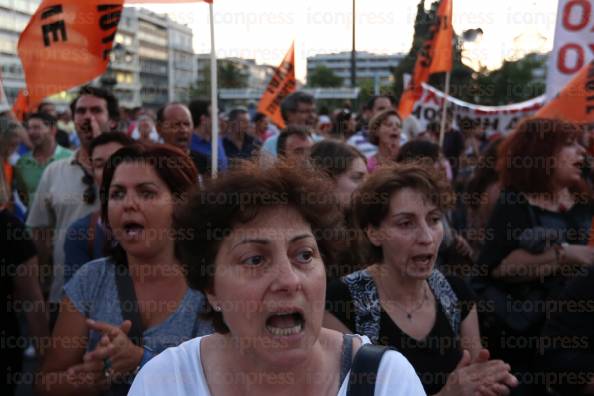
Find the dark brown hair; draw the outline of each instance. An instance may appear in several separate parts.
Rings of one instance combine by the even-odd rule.
[[[286,144],[289,137],[294,136],[300,137],[303,141],[311,138],[311,130],[309,127],[300,125],[290,125],[281,131],[278,137],[277,144],[277,157],[283,157],[286,153]]]
[[[257,163],[245,162],[213,181],[202,190],[195,193],[184,206],[174,214],[175,228],[183,230],[193,238],[178,238],[176,242],[185,271],[189,286],[204,292],[210,290],[213,286],[215,270],[215,260],[222,242],[232,231],[236,225],[248,223],[264,210],[281,206],[293,207],[311,227],[326,266],[333,261],[337,245],[341,239],[341,225],[342,217],[332,195],[328,193],[321,178],[308,169],[296,169],[280,161],[268,169],[261,169]],[[215,311],[207,304],[204,315],[206,319],[212,319],[216,332],[225,333],[229,331],[223,321],[222,314]]]
[[[583,132],[577,125],[556,119],[534,118],[522,121],[518,126],[500,145],[498,151],[497,169],[502,187],[519,192],[530,194],[553,193],[553,180],[552,175],[556,166],[556,156],[563,147],[570,142],[580,138]]]
[[[168,145],[146,144],[137,143],[122,148],[115,152],[108,160],[105,165],[100,192],[101,208],[101,218],[105,225],[110,228],[108,219],[109,199],[109,189],[116,171],[119,166],[124,163],[139,162],[151,165],[160,179],[167,185],[176,203],[184,201],[189,190],[197,185],[197,171],[190,157],[179,149]],[[126,263],[126,253],[119,244],[115,244],[109,253],[117,263]],[[179,259],[177,251],[175,256]]]
[[[373,264],[383,259],[382,249],[371,244],[366,235],[366,231],[369,226],[376,228],[380,226],[382,222],[389,214],[391,197],[402,189],[409,188],[419,192],[443,212],[453,206],[454,196],[450,186],[445,177],[439,175],[433,168],[411,163],[380,168],[372,174],[353,196],[353,210],[355,227],[365,236],[363,246],[364,251],[361,255],[365,260],[365,264]]]
[[[353,162],[358,158],[362,159],[367,164],[366,157],[353,147],[343,142],[332,140],[324,140],[314,144],[311,149],[310,156],[313,167],[317,170],[334,179],[341,175],[349,170]]]

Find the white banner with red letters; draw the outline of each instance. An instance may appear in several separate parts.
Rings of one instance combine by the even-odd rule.
[[[524,118],[532,115],[542,107],[545,102],[545,95],[540,96],[524,102],[501,106],[483,106],[473,104],[448,96],[448,108],[452,109],[455,121],[460,124],[462,120],[466,118],[471,120],[476,125],[480,126],[485,132],[487,137],[497,134],[506,134],[513,129]],[[441,114],[441,110],[445,96],[443,92],[423,83],[423,92],[422,96],[415,104],[413,114],[420,122],[423,131],[429,123],[439,121]]]
[[[582,68],[594,58],[594,0],[559,0],[557,14],[554,47],[549,58],[547,74],[547,87],[546,94],[548,99],[552,99]]]

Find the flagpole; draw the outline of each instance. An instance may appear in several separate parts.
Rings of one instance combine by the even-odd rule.
[[[444,140],[446,123],[446,119],[448,100],[449,93],[450,87],[450,81],[451,73],[449,70],[446,74],[445,88],[444,95],[444,103],[442,111],[440,131],[439,140],[439,147],[442,148]]]
[[[218,170],[218,146],[219,126],[218,121],[217,82],[217,62],[215,49],[214,28],[214,19],[213,2],[209,3],[210,25],[211,47],[210,63],[211,77],[210,86],[211,84],[211,117],[212,123],[211,146],[211,174],[213,178],[216,178]]]

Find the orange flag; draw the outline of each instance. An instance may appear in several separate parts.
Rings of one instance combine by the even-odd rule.
[[[108,65],[110,52],[122,11],[124,0],[43,0],[19,38],[18,51],[24,69],[29,97],[29,105],[35,108],[45,97],[87,82],[104,72]]]
[[[258,111],[266,115],[281,129],[285,127],[285,123],[281,115],[280,104],[286,96],[295,91],[296,86],[294,56],[294,42],[282,61],[275,71],[259,103]]]
[[[452,15],[452,4],[453,0],[441,0],[437,12],[437,19],[431,29],[431,37],[427,40],[419,51],[416,61],[413,75],[409,84],[403,93],[400,100],[399,111],[401,117],[406,118],[412,111],[415,103],[422,95],[422,83],[426,83],[431,73],[447,72],[451,71],[452,67],[453,38]]]
[[[21,88],[18,92],[18,94],[13,106],[12,110],[16,119],[23,122],[25,118],[25,114],[31,110],[29,96],[25,94]]]
[[[560,91],[558,95],[538,111],[534,117],[547,118],[558,118],[567,121],[580,124],[594,124],[594,60],[583,67],[564,88]]]

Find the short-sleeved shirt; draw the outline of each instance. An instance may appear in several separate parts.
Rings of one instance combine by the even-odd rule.
[[[448,375],[454,370],[462,356],[462,350],[459,340],[459,334],[455,335],[441,304],[436,299],[436,318],[433,327],[425,338],[420,341],[411,337],[400,329],[385,311],[381,307],[378,343],[394,347],[410,361],[419,376],[427,394],[435,394],[445,385]],[[354,331],[356,327],[356,312],[353,297],[348,287],[341,278],[330,283],[327,292],[327,309],[349,329]],[[462,321],[466,318],[475,303],[475,298],[472,292],[462,279],[454,277],[446,277],[458,299]]]
[[[373,156],[377,153],[378,149],[376,145],[370,143],[368,134],[366,130],[361,130],[354,134],[347,140],[347,144],[353,146],[362,153],[365,157],[369,158]]]
[[[199,337],[167,350],[147,363],[137,375],[130,391],[129,396],[149,395],[154,396],[189,396],[194,395],[207,396],[211,395],[205,374],[200,352],[200,344],[203,337]],[[409,362],[399,353],[395,351],[387,351],[382,358],[378,371],[374,395],[379,396],[410,396],[425,395],[421,384]],[[347,374],[338,391],[337,396],[346,396],[349,378]],[[369,343],[369,339],[363,337],[363,344]]]
[[[249,159],[256,153],[260,146],[259,142],[251,136],[246,134],[244,138],[243,144],[241,148],[237,148],[237,146],[230,140],[226,138],[223,139],[224,150],[225,150],[227,156],[230,160],[235,158],[244,159]]]
[[[54,229],[53,248],[53,279],[49,298],[49,302],[59,302],[62,295],[63,283],[64,253],[64,245],[68,227],[75,221],[99,209],[99,202],[97,198],[93,204],[85,203],[83,197],[86,187],[82,180],[84,173],[80,165],[76,164],[74,159],[67,158],[53,162],[45,170],[40,181],[35,198],[30,208],[26,224],[30,227],[49,227]]]
[[[65,260],[64,267],[64,283],[68,282],[72,277],[76,271],[88,262],[106,256],[104,254],[107,241],[106,231],[99,217],[99,213],[95,212],[73,222],[68,229],[64,247]]]
[[[87,318],[116,325],[121,324],[124,320],[122,315],[115,278],[116,264],[111,258],[101,258],[85,264],[64,287],[65,296],[70,300],[78,311]],[[145,345],[155,352],[158,353],[169,347],[177,345],[193,337],[212,333],[212,327],[210,323],[199,318],[205,306],[205,297],[201,292],[189,288],[175,311],[163,322],[145,330],[142,335]],[[92,331],[90,335],[87,350],[93,350],[100,339],[101,333]]]
[[[72,151],[57,144],[56,145],[54,152],[45,164],[38,163],[31,152],[24,154],[18,161],[15,167],[17,184],[18,189],[26,193],[29,206],[34,200],[34,196],[44,171],[50,163],[63,159],[72,157],[73,153]]]
[[[64,293],[78,311],[87,318],[119,326],[124,320],[121,310],[115,278],[116,265],[114,261],[109,258],[101,258],[85,264],[64,287]],[[188,288],[177,308],[169,317],[162,322],[143,331],[143,344],[157,354],[169,347],[176,346],[194,337],[212,333],[212,327],[210,323],[199,318],[205,306],[205,297],[201,292]],[[101,333],[91,330],[87,347],[87,351],[93,350],[101,338]],[[121,384],[112,387],[112,394],[118,395],[127,393],[129,385]]]

